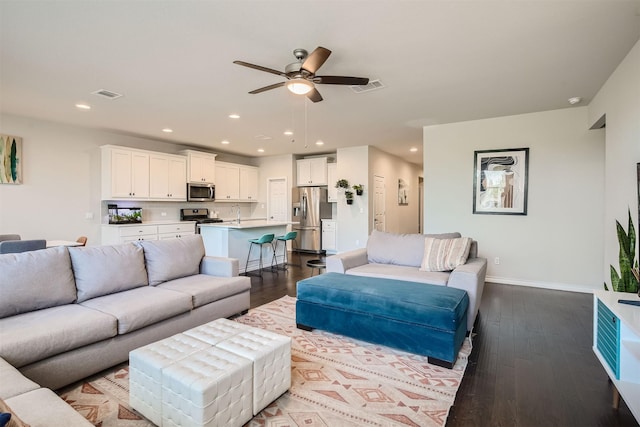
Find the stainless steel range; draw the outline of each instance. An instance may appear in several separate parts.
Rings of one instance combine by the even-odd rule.
[[[195,229],[196,233],[200,233],[199,227],[197,226],[198,224],[213,223],[220,223],[224,221],[219,218],[209,218],[209,208],[198,208],[196,209],[190,208],[188,209],[180,209],[180,219],[183,221],[196,221]]]

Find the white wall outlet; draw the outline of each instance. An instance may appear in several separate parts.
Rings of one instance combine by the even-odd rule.
[[[495,265],[499,265],[500,263],[500,259],[499,257],[495,257],[494,259],[494,263]]]
[[[362,207],[360,207],[360,213],[363,214],[364,212],[364,208]]]
[[[92,220],[94,218],[94,214],[92,212],[89,212],[85,213],[85,219],[90,220]]]
[[[165,212],[161,212],[161,214],[159,214],[163,217],[166,217],[167,215],[167,213]]]

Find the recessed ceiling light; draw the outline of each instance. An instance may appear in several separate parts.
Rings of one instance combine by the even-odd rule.
[[[293,131],[287,130],[284,132],[284,135],[293,135]]]
[[[416,152],[419,150],[415,147],[413,147],[408,151],[412,152]]]
[[[234,119],[238,119],[241,117],[237,114],[231,114],[227,117]]]
[[[320,140],[318,140],[315,144],[319,146],[324,145],[324,142]]]
[[[77,103],[79,104],[75,104],[76,108],[84,110],[90,110],[91,108],[91,106],[87,104],[81,103]]]
[[[572,97],[568,99],[568,102],[572,105],[574,105],[579,103],[583,100],[582,99],[581,97]]]
[[[173,131],[172,129],[168,128],[164,128],[163,127],[162,132],[168,133],[172,133]]]
[[[221,144],[227,145],[230,144],[230,141],[226,140],[222,140],[224,141],[221,141]]]
[[[263,153],[265,150],[261,148],[260,147],[257,151],[261,153]]]

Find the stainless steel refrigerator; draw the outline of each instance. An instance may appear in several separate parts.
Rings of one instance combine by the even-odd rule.
[[[297,224],[292,224],[292,230],[297,232],[296,244],[292,247],[300,252],[323,253],[321,242],[321,219],[331,218],[332,213],[331,204],[327,202],[327,187],[297,187],[292,190],[292,200],[293,204],[292,215],[292,221]]]

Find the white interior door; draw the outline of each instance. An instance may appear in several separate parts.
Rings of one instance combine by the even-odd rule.
[[[269,220],[280,221],[286,221],[290,220],[289,212],[288,208],[289,204],[289,190],[286,177],[281,178],[268,178],[268,189],[267,216]]]
[[[386,196],[385,187],[384,177],[379,176],[375,175],[374,178],[374,200],[373,207],[374,229],[381,231],[385,231],[386,227],[385,222],[385,200]]]

